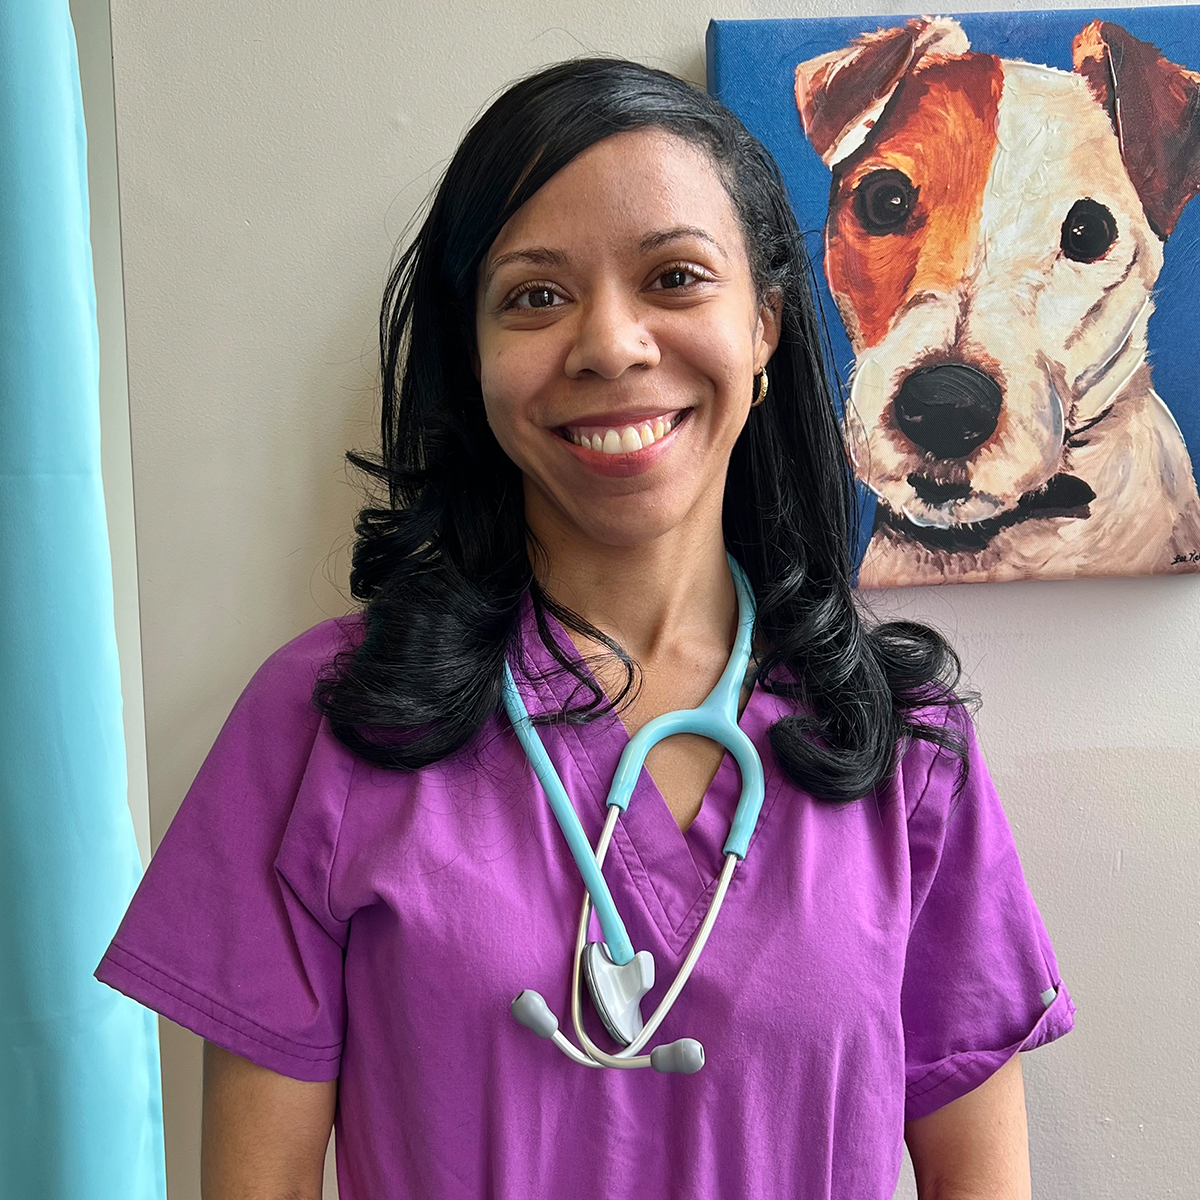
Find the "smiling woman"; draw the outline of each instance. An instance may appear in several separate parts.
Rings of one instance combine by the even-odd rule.
[[[207,1177],[221,1190],[318,1196],[320,1151],[335,1097],[341,1198],[397,1197],[660,1196],[888,1200],[907,1137],[923,1197],[1029,1195],[1019,1053],[1067,1032],[1073,1011],[961,699],[953,651],[919,624],[866,624],[851,593],[852,488],[810,291],[811,273],[777,168],[736,119],[700,90],[638,64],[591,58],[546,69],[506,90],[467,133],[386,290],[382,315],[382,448],[351,457],[386,493],[361,511],[351,584],[363,614],[319,625],[273,655],[245,690],[158,852],[97,974],[210,1041],[204,1146]],[[598,1009],[586,1012],[570,971],[572,936]],[[606,940],[591,942],[580,869],[596,902]],[[663,718],[699,707],[669,739],[650,743]],[[571,1011],[576,1043],[559,1031],[555,1014]],[[661,1044],[639,1054],[661,1021]]]

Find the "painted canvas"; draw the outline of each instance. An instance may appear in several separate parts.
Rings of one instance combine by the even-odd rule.
[[[865,587],[1200,571],[1200,506],[1193,463],[1200,463],[1200,375],[1197,358],[1200,204],[1188,206],[1200,187],[1200,8],[963,14],[959,16],[712,22],[709,32],[709,87],[773,152],[784,174],[827,309],[844,398],[843,431],[864,504],[857,583]]]

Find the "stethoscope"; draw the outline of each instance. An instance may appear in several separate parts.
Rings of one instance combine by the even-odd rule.
[[[699,707],[665,713],[642,726],[623,751],[607,798],[608,816],[594,852],[568,795],[538,736],[506,661],[503,682],[503,702],[582,875],[585,891],[575,943],[572,982],[572,1021],[582,1052],[559,1029],[558,1019],[538,992],[526,988],[510,1005],[516,1019],[541,1037],[551,1039],[572,1061],[587,1067],[630,1068],[651,1067],[659,1072],[692,1073],[704,1066],[704,1048],[696,1039],[685,1038],[655,1047],[648,1055],[640,1053],[672,1008],[707,941],[738,862],[743,860],[765,796],[763,767],[755,746],[737,724],[739,698],[749,663],[755,612],[755,599],[743,569],[727,551],[739,603],[738,631],[729,662],[711,693]],[[683,964],[653,1015],[643,1023],[639,1002],[654,985],[655,967],[650,950],[635,952],[601,872],[618,816],[626,809],[649,750],[663,738],[679,733],[698,734],[716,740],[734,755],[743,781],[740,798],[723,851],[724,863],[713,898]],[[609,1034],[625,1048],[613,1055],[596,1046],[583,1028],[580,981],[581,965],[595,1007]],[[603,942],[587,942],[587,931],[593,905],[604,935]]]

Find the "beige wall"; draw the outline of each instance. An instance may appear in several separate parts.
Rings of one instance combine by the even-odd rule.
[[[201,1],[187,5],[111,0],[152,834],[157,843],[238,691],[268,652],[314,622],[345,609],[346,549],[356,497],[343,472],[342,449],[372,442],[377,308],[394,241],[475,113],[507,80],[538,65],[584,52],[618,52],[702,81],[704,27],[713,10],[698,1],[425,5],[408,0]],[[1200,1194],[1194,1147],[1200,1120],[1200,894],[1195,883],[1200,831],[1196,656],[1200,635],[1200,579],[1173,578],[939,588],[889,594],[878,605],[937,622],[961,648],[971,683],[986,695],[979,729],[1080,1015],[1076,1033],[1026,1061],[1036,1194],[1054,1200]],[[163,1045],[171,1200],[196,1200],[200,1074],[198,1039],[166,1025]],[[724,17],[816,15],[818,4],[730,1],[715,12]]]

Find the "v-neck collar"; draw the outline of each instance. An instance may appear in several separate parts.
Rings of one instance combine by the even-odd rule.
[[[644,763],[627,808],[617,824],[604,870],[612,888],[619,872],[637,892],[654,924],[677,953],[687,944],[705,914],[724,861],[723,849],[741,793],[740,773],[732,756],[727,751],[704,797],[699,813],[686,831],[681,830]],[[603,820],[608,793],[619,759],[630,739],[617,713],[610,712],[584,725],[538,726],[547,753],[564,779],[564,758],[573,763],[577,777],[585,781],[587,795],[568,794],[586,828],[598,827]],[[541,641],[528,591],[523,598],[520,620],[525,659],[513,672],[531,715],[580,705],[588,696],[581,684],[561,667]],[[738,723],[757,748],[764,764],[765,792],[762,808],[743,863],[734,874],[730,892],[737,888],[752,860],[755,842],[778,796],[781,776],[775,767],[767,730],[781,714],[777,698],[761,690],[756,682]],[[569,660],[580,666],[586,679],[597,682],[564,627],[548,611],[545,616],[551,636]]]

